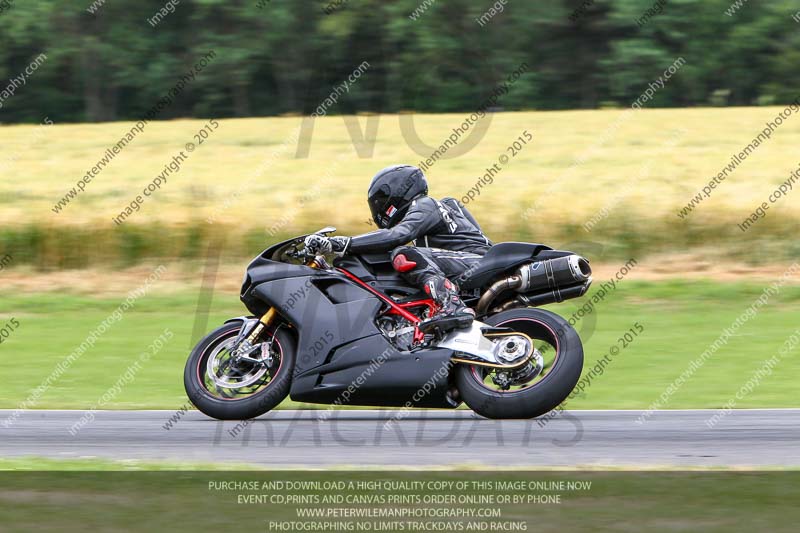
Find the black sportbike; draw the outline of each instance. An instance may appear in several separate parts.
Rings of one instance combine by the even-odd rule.
[[[584,295],[591,283],[591,269],[586,258],[539,244],[511,242],[495,244],[476,266],[457,279],[464,302],[477,312],[471,329],[423,334],[417,325],[437,309],[429,296],[410,286],[393,270],[389,254],[365,254],[335,258],[332,267],[324,256],[305,254],[303,235],[268,248],[249,264],[239,296],[252,315],[232,318],[203,338],[190,354],[183,379],[188,396],[201,412],[218,419],[251,419],[274,408],[289,395],[295,401],[338,405],[455,408],[463,403],[487,418],[533,418],[553,410],[571,393],[582,371],[583,349],[579,335],[563,318],[538,306]],[[336,230],[329,227],[317,232],[326,235]]]

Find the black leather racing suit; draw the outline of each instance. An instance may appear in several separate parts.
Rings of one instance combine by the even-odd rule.
[[[461,208],[455,199],[449,198],[438,201],[426,195],[414,200],[404,218],[392,228],[379,230],[351,238],[347,252],[358,253],[383,252],[392,250],[393,265],[408,282],[429,292],[428,285],[432,283],[443,292],[447,278],[454,279],[464,274],[475,265],[491,246],[491,242],[483,233],[478,224],[469,212]],[[406,246],[411,241],[415,246]],[[438,300],[436,294],[431,295]]]

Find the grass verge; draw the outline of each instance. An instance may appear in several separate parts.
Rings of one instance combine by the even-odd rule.
[[[320,472],[0,472],[0,510],[8,531],[196,531],[200,529],[227,529],[233,521],[239,528],[273,531],[516,531],[626,531],[630,530],[726,532],[740,530],[745,523],[763,531],[795,531],[800,509],[794,503],[800,495],[797,472],[396,472],[332,471]]]
[[[624,280],[585,316],[579,310],[599,288],[599,281],[588,297],[549,307],[567,318],[573,316],[585,345],[585,377],[598,361],[615,346],[620,350],[568,404],[569,408],[648,408],[694,361],[762,295],[763,283],[720,283],[708,281],[680,281],[651,282]],[[169,294],[152,294],[140,300],[40,396],[34,408],[89,409],[178,409],[187,402],[182,385],[183,366],[192,344],[198,294],[187,289]],[[796,376],[800,371],[800,348],[789,352],[744,398],[736,399],[737,392],[767,360],[777,354],[800,322],[800,287],[787,285],[743,325],[672,394],[662,408],[717,408],[734,398],[738,408],[796,407]],[[0,294],[0,323],[14,318],[20,324],[0,346],[0,372],[5,378],[0,392],[0,408],[16,408],[37,388],[66,356],[123,301],[121,297],[100,298],[56,292],[29,294]],[[174,334],[164,347],[135,373],[134,379],[114,393],[106,403],[101,400],[136,359],[167,328]],[[245,313],[234,293],[216,294],[203,331],[210,330],[227,318]],[[623,348],[620,340],[638,322],[644,330]],[[289,400],[282,407],[298,407]]]

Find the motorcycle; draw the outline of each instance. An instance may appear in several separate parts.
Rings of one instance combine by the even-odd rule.
[[[268,247],[248,265],[239,297],[251,314],[230,319],[202,339],[192,351],[185,366],[184,383],[189,400],[203,413],[218,420],[251,419],[270,411],[288,396],[294,401],[336,405],[399,407],[457,408],[462,402],[484,418],[533,418],[552,411],[573,391],[583,368],[583,347],[577,332],[559,315],[537,307],[584,295],[592,282],[589,260],[567,251],[560,251],[541,244],[510,242],[494,244],[480,261],[457,279],[463,301],[477,313],[470,329],[422,333],[418,325],[437,310],[435,302],[424,293],[406,283],[393,268],[389,254],[348,255],[329,262],[325,256],[305,253],[304,235]],[[336,231],[329,226],[315,233],[327,235]]]

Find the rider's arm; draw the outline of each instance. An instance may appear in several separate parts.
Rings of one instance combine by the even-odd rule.
[[[353,237],[344,252],[351,253],[376,253],[389,251],[431,231],[442,221],[441,216],[435,203],[431,198],[428,197],[415,201],[402,221],[392,228],[379,230]]]

